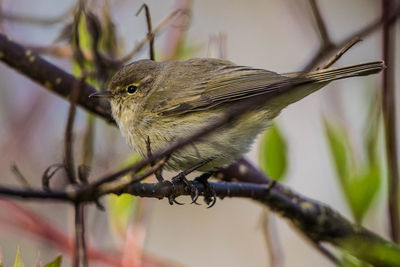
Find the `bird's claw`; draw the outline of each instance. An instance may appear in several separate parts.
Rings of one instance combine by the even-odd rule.
[[[176,200],[176,196],[172,194],[168,196],[168,201],[170,205],[173,205],[174,203],[178,205],[184,205],[184,203],[179,202]]]
[[[212,175],[209,173],[204,173],[195,179],[195,181],[202,183],[205,187],[204,196],[204,200],[208,206],[206,207],[209,208],[210,208],[214,206],[216,202],[217,196],[215,191],[210,185],[208,182],[208,178]]]
[[[197,202],[199,195],[199,193],[197,187],[196,188],[196,189],[194,193],[194,195],[192,192],[191,197],[192,201],[191,204],[202,205]]]
[[[184,173],[179,173],[179,174],[172,178],[172,184],[178,183],[179,182],[183,182],[188,190],[190,190],[190,195],[192,200],[191,204],[194,204],[192,203],[199,205],[197,202],[198,196],[199,198],[199,193],[197,188],[194,184],[194,183],[186,179]]]

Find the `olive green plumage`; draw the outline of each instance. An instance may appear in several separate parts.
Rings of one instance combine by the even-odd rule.
[[[256,136],[268,126],[270,121],[286,106],[303,98],[334,80],[356,76],[362,76],[377,73],[384,68],[383,62],[372,62],[337,68],[326,69],[303,74],[296,73],[280,74],[265,70],[235,65],[231,62],[217,59],[192,59],[184,61],[155,62],[150,60],[140,60],[125,66],[116,73],[109,84],[110,91],[96,95],[110,97],[113,115],[128,143],[143,156],[147,156],[146,139],[150,138],[152,151],[165,147],[178,137],[188,136],[217,119],[234,107],[244,99],[262,94],[267,100],[264,105],[246,113],[233,125],[222,127],[206,137],[174,153],[168,161],[166,167],[176,170],[183,170],[189,168],[202,161],[213,158],[211,162],[204,166],[199,170],[211,171],[230,163],[248,151]]]

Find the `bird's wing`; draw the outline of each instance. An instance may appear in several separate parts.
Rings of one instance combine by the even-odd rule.
[[[165,78],[163,83],[160,84],[157,90],[152,97],[154,99],[163,99],[151,108],[156,113],[165,115],[180,114],[193,111],[209,109],[223,103],[236,101],[255,96],[268,94],[275,95],[281,91],[286,89],[292,85],[308,81],[310,79],[287,77],[283,76],[276,73],[264,70],[234,65],[221,61],[223,64],[217,64],[213,67],[207,66],[200,67],[196,69],[184,67],[180,70],[181,66],[175,66],[174,75],[168,75],[168,70],[165,75],[171,78]],[[150,101],[152,104],[156,101]],[[176,75],[177,71],[180,75]],[[171,80],[173,76],[175,79]]]

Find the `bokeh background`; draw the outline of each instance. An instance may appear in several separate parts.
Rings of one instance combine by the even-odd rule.
[[[269,262],[261,218],[264,209],[253,201],[238,199],[223,199],[210,209],[197,205],[170,206],[166,200],[149,199],[140,204],[142,210],[139,235],[130,227],[116,230],[109,213],[89,207],[86,221],[88,244],[110,252],[129,249],[125,237],[130,235],[149,254],[182,266],[268,266]],[[317,50],[319,43],[307,1],[255,0],[203,0],[195,1],[156,0],[147,2],[155,26],[176,7],[185,6],[192,8],[190,22],[185,33],[185,57],[217,57],[222,56],[238,64],[282,72],[299,71]],[[351,220],[351,215],[336,177],[323,128],[323,116],[345,126],[358,154],[362,158],[361,142],[370,99],[380,87],[380,75],[338,81],[285,109],[277,120],[288,147],[288,168],[284,183],[303,195],[327,203]],[[68,108],[66,101],[50,93],[4,65],[0,64],[0,162],[1,184],[19,185],[9,167],[15,163],[32,184],[39,186],[42,173],[51,164],[63,161],[63,137]],[[339,41],[380,16],[380,2],[372,0],[319,0],[318,4],[333,40]],[[0,207],[0,247],[6,267],[12,265],[18,244],[21,248],[23,261],[29,266],[36,262],[39,253],[43,262],[47,262],[60,253],[60,249],[6,219],[12,211]],[[281,250],[282,266],[332,266],[329,262],[283,220],[274,216],[274,229],[276,244]],[[118,169],[132,154],[117,129],[98,119],[96,123],[95,144],[92,179],[105,172]],[[134,16],[143,1],[114,0],[108,2],[119,38],[126,52],[147,34],[144,15]],[[15,40],[26,45],[44,46],[52,44],[65,24],[61,23],[44,26],[26,24],[4,20],[1,28]],[[40,17],[56,17],[72,6],[76,1],[26,0],[3,0],[2,4],[3,12]],[[34,211],[61,230],[72,236],[73,230],[73,208],[65,204],[44,202],[16,201],[21,205]],[[343,65],[381,59],[381,36],[378,30],[350,50],[336,65]],[[387,238],[385,200],[386,182],[382,180],[378,194],[363,222],[370,229]],[[180,27],[168,26],[156,39],[156,54],[161,59],[167,55],[171,32]],[[76,146],[78,151],[85,129],[85,112],[79,110],[75,130]],[[46,56],[49,60],[71,73],[71,65],[69,59]],[[248,156],[257,165],[258,140]],[[93,1],[93,11],[99,13],[104,1]],[[147,48],[135,59],[148,57]],[[185,202],[189,202],[189,198],[180,198]],[[69,259],[65,256],[65,267]],[[56,182],[63,177],[55,177]],[[55,185],[62,187],[61,181]]]

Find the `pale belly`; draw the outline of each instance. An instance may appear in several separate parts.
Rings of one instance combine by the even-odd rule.
[[[197,170],[203,171],[214,171],[231,163],[250,150],[251,146],[258,134],[262,132],[268,125],[268,111],[246,113],[242,118],[219,129],[214,132],[209,134],[177,151],[172,154],[165,166],[166,168],[179,171],[188,169],[207,160],[212,160]],[[171,144],[179,137],[186,137],[192,135],[197,131],[207,125],[216,121],[217,117],[209,112],[205,111],[195,117],[185,115],[180,118],[165,118],[156,121],[139,123],[130,130],[130,135],[125,129],[121,129],[127,139],[128,143],[139,153],[144,157],[147,157],[147,148],[146,141],[149,137],[151,144],[151,149],[153,152],[164,148]]]

